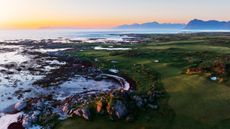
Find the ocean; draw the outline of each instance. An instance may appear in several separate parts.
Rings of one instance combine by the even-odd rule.
[[[174,34],[182,32],[179,30],[125,30],[105,29],[101,30],[91,29],[86,29],[82,30],[76,29],[33,29],[35,30],[29,29],[31,30],[0,30],[0,41],[8,40],[25,39],[32,39],[36,40],[45,39],[54,39],[62,37],[62,38],[79,39],[99,38],[103,38],[111,40],[121,40],[122,38],[123,37],[118,34]]]

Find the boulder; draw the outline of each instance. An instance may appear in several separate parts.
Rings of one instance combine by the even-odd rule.
[[[156,105],[148,104],[148,108],[149,107],[152,109],[157,109],[158,107],[158,105]]]
[[[81,110],[82,112],[82,117],[87,120],[90,120],[91,115],[90,111],[88,107],[86,107]]]
[[[133,122],[134,121],[134,117],[131,115],[130,115],[126,117],[126,121],[129,122]]]
[[[156,101],[156,97],[154,96],[149,96],[148,98],[148,102],[151,103],[157,102]]]
[[[103,103],[102,101],[98,101],[96,104],[97,107],[96,108],[97,112],[100,113],[102,111]]]
[[[4,67],[8,69],[16,69],[18,66],[19,65],[15,62],[11,62],[7,64],[6,63]]]
[[[96,102],[96,109],[98,113],[102,113],[103,114],[105,110],[107,102],[106,102],[105,98],[102,97],[99,101]]]
[[[14,106],[15,110],[18,111],[22,111],[25,107],[26,109],[27,103],[26,102],[17,102]]]
[[[11,123],[7,128],[8,129],[25,129],[20,122],[13,122],[15,123]]]
[[[115,114],[119,120],[120,119],[126,117],[128,113],[127,107],[126,106],[122,101],[118,100],[117,100],[114,105],[114,108]]]
[[[137,96],[134,96],[133,99],[135,100],[137,107],[142,108],[144,105],[144,101],[141,97]]]

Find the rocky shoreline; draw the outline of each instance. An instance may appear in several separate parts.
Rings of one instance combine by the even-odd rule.
[[[14,57],[19,55],[26,58],[20,62],[12,62],[10,61],[0,62],[1,66],[1,73],[4,77],[0,78],[0,79],[6,83],[1,87],[5,86],[14,89],[14,93],[4,94],[1,99],[2,102],[6,102],[12,100],[16,103],[10,105],[1,111],[0,121],[10,116],[14,115],[14,121],[8,121],[3,128],[7,128],[11,129],[17,127],[18,129],[22,128],[53,128],[55,124],[52,121],[65,119],[76,116],[81,117],[87,120],[91,119],[91,113],[92,109],[88,106],[94,102],[98,113],[101,113],[105,106],[103,102],[113,102],[114,105],[106,104],[107,114],[111,116],[116,116],[118,119],[127,117],[128,111],[126,100],[115,100],[113,96],[129,96],[129,90],[134,88],[134,83],[130,83],[121,76],[104,73],[99,69],[95,67],[92,63],[63,54],[67,49],[63,48],[63,44],[51,46],[46,44],[35,44],[27,42],[20,42],[11,44],[5,43],[1,43],[1,53],[15,52]],[[79,88],[77,83],[83,83],[84,86]],[[41,48],[48,51],[45,52],[37,51]],[[25,79],[19,79],[14,76],[25,77]],[[104,98],[109,98],[109,100],[105,100]],[[28,81],[30,83],[23,84]],[[132,98],[132,102],[136,99]],[[16,98],[9,98],[14,96]],[[3,99],[4,97],[8,99]]]

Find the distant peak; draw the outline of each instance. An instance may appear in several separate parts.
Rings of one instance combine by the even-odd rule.
[[[161,24],[158,22],[154,21],[150,23],[157,24]]]
[[[196,19],[194,19],[192,20],[190,21],[202,21],[204,20]]]

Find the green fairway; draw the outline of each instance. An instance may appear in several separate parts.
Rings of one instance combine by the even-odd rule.
[[[228,110],[229,110],[230,106],[230,88],[226,85],[213,82],[204,77],[197,75],[187,76],[189,75],[178,75],[167,77],[167,73],[163,72],[162,75],[166,74],[162,81],[168,94],[170,95],[169,104],[173,109],[175,111],[176,115],[173,126],[174,129],[181,128],[189,128],[187,127],[194,128],[211,128],[216,125],[220,126],[222,121],[229,119],[230,114]],[[169,71],[173,70],[165,68]]]

